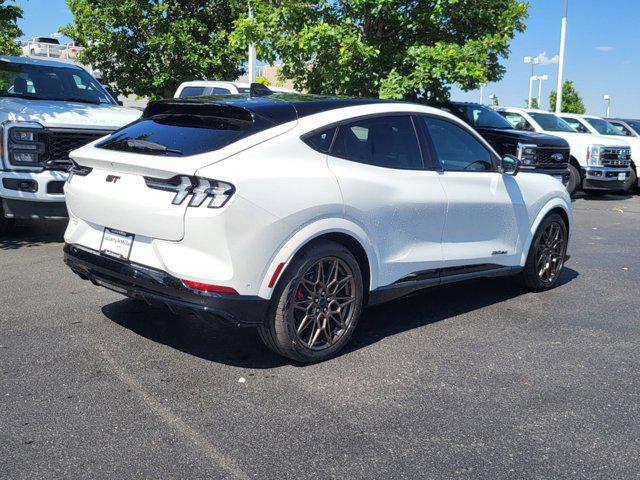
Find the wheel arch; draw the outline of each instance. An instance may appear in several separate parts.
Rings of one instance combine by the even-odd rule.
[[[552,213],[558,213],[564,220],[567,228],[568,240],[569,238],[568,246],[571,246],[571,241],[573,217],[570,207],[567,207],[566,202],[560,198],[555,198],[546,203],[544,207],[539,212],[531,226],[529,233],[524,245],[521,256],[520,265],[524,267],[535,234],[545,217]]]
[[[306,226],[294,233],[278,250],[270,261],[262,280],[259,291],[259,296],[270,299],[272,294],[284,271],[298,252],[310,244],[323,239],[333,241],[346,247],[355,257],[360,267],[363,279],[365,303],[369,292],[377,287],[378,269],[378,255],[372,243],[362,228],[356,224],[344,219],[322,219]],[[270,287],[269,286],[275,273],[281,264],[285,265],[278,273],[276,282]]]

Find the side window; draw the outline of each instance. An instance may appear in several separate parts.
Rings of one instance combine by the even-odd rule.
[[[581,122],[576,119],[567,117],[560,117],[564,120],[575,130],[580,133],[589,133],[589,131]]]
[[[336,156],[360,163],[381,167],[401,169],[423,169],[421,153],[412,120],[410,116],[386,116],[359,120],[340,126],[331,153]]]
[[[179,96],[181,98],[195,96],[202,96],[204,93],[205,88],[203,87],[187,86],[188,87],[184,87]]]
[[[211,94],[213,95],[224,94],[228,94],[232,93],[228,89],[219,87],[213,87],[212,90]]]
[[[611,124],[615,126],[615,128],[623,134],[627,136],[633,136],[631,131],[624,125],[620,123],[610,121]]]
[[[534,131],[533,126],[521,115],[517,113],[509,112],[499,112],[515,129],[527,131]]]
[[[494,171],[491,153],[472,135],[457,125],[447,121],[429,117],[421,117],[426,125],[435,151],[444,171]]]
[[[306,137],[303,139],[308,145],[317,150],[323,153],[328,153],[331,147],[335,132],[338,127],[332,127],[327,129]]]

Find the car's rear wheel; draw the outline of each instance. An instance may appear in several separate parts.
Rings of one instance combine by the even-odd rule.
[[[569,163],[568,167],[569,175],[569,179],[566,189],[572,197],[578,190],[581,184],[581,176],[579,170],[575,167]]]
[[[536,232],[531,245],[523,271],[517,277],[518,281],[525,287],[533,291],[541,291],[550,289],[556,286],[559,280],[564,264],[568,240],[567,226],[563,218],[558,213],[551,213],[544,219]]]
[[[363,298],[363,288],[361,271],[355,258],[347,248],[337,243],[329,241],[319,241],[311,244],[298,254],[284,272],[274,292],[272,304],[264,324],[259,327],[260,336],[266,345],[276,353],[301,362],[318,362],[330,358],[343,348],[351,336],[361,313]]]

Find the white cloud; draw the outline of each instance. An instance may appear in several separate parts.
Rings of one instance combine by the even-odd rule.
[[[556,55],[551,58],[547,57],[547,52],[545,51],[541,53],[536,57],[538,60],[540,65],[546,65],[557,64],[559,61],[559,55]]]
[[[608,46],[599,46],[595,48],[597,51],[604,52],[609,52],[614,50],[614,47]]]

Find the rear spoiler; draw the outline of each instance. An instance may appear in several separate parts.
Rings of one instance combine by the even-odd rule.
[[[204,103],[195,101],[183,100],[178,101],[174,100],[151,101],[143,111],[142,118],[144,119],[180,116],[208,117],[213,119],[226,120],[232,123],[247,127],[251,126],[254,122],[254,118],[251,111],[245,108],[231,105],[216,103]]]

